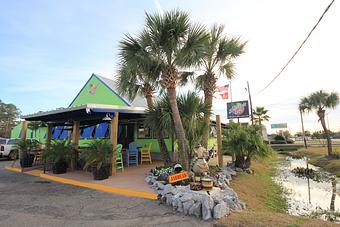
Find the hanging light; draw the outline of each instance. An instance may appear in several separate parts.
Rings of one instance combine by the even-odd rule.
[[[111,121],[112,118],[111,117],[109,113],[106,113],[106,116],[101,120],[106,121]]]

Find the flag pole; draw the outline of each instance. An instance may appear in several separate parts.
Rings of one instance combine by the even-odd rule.
[[[229,81],[230,93],[230,99],[232,103],[232,87],[231,80]]]

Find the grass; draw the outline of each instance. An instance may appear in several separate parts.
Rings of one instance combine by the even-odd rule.
[[[292,226],[296,227],[311,226],[321,226],[325,227],[332,226],[337,226],[335,223],[327,222],[317,219],[313,219],[302,217],[292,216],[286,213],[288,206],[286,200],[282,195],[284,193],[281,187],[274,182],[271,177],[275,175],[275,164],[277,161],[279,156],[276,154],[264,159],[253,161],[251,168],[255,171],[255,175],[251,175],[242,173],[237,176],[231,183],[231,187],[237,192],[240,199],[245,202],[247,206],[246,210],[239,212],[234,212],[230,215],[220,220],[216,225],[217,226],[264,226]]]
[[[293,155],[298,157],[307,156],[309,159],[309,163],[314,164],[312,165],[318,166],[327,171],[337,176],[338,177],[340,177],[340,159],[332,158],[328,158],[327,153],[327,148],[325,147],[309,147],[306,149],[301,149],[294,153],[293,154]],[[340,150],[338,147],[333,147],[333,152],[339,156]]]

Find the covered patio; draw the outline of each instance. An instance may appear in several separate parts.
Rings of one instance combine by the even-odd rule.
[[[108,137],[112,145],[112,149],[114,149],[118,143],[118,124],[127,123],[142,119],[145,109],[140,107],[122,106],[115,105],[93,104],[85,104],[80,106],[64,108],[51,111],[41,112],[29,115],[23,116],[24,122],[21,131],[21,138],[23,141],[26,137],[27,125],[27,121],[41,121],[47,123],[46,140],[46,145],[47,147],[51,145],[52,133],[52,128],[60,126],[64,127],[66,126],[70,129],[67,135],[71,145],[74,147],[77,152],[71,162],[71,170],[77,170],[77,160],[80,149],[79,143],[81,130],[85,130],[85,129],[104,122],[108,124],[109,137]],[[113,151],[112,162],[112,175],[116,175],[116,155]],[[125,145],[132,141],[124,141]]]

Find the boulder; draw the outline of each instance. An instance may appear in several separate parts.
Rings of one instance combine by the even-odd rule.
[[[225,216],[230,213],[229,209],[224,201],[222,201],[214,207],[213,212],[213,218],[215,219],[219,219]]]
[[[235,170],[237,172],[243,172],[243,169],[241,168],[236,167]]]
[[[248,169],[245,169],[245,172],[249,174],[253,174],[253,170],[250,169],[250,168],[246,168]]]
[[[168,184],[164,186],[162,191],[160,193],[161,195],[165,195],[169,193],[175,194],[171,192],[173,192],[174,189],[175,191],[175,187],[170,184]]]
[[[191,193],[184,193],[182,197],[180,198],[181,202],[185,203],[186,202],[192,200],[193,200],[193,194]]]
[[[197,217],[197,218],[201,217],[201,211],[202,206],[201,202],[196,202],[190,207],[189,211],[189,215],[192,215]]]
[[[212,210],[214,206],[214,201],[211,196],[205,196],[202,200],[202,216],[203,220],[208,220],[212,218]]]
[[[189,200],[183,203],[183,212],[185,215],[189,214],[189,211],[192,206],[195,202],[193,200]]]

